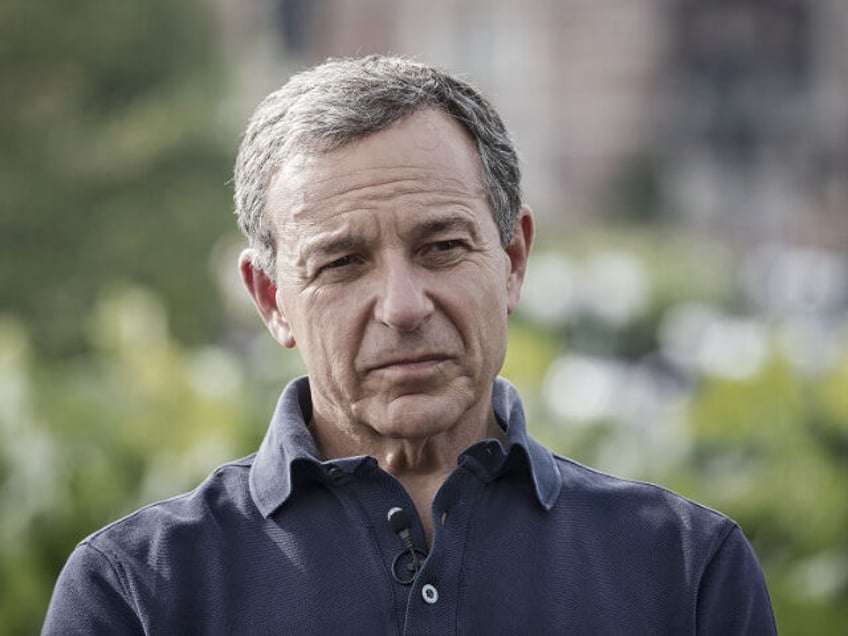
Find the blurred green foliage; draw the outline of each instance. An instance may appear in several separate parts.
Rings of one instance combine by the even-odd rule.
[[[219,328],[216,291],[205,269],[209,245],[232,225],[226,214],[234,134],[223,138],[215,105],[221,103],[222,67],[216,58],[213,25],[196,2],[136,1],[33,2],[8,0],[0,11],[0,305],[25,318],[38,351],[59,354],[81,351],[85,344],[79,325],[100,289],[118,276],[150,285],[166,298],[175,332],[184,340],[197,342],[209,338]]]
[[[295,356],[279,350],[254,321],[248,330],[221,296],[209,263],[213,245],[232,228],[228,183],[237,132],[224,125],[218,111],[227,77],[216,52],[215,28],[201,4],[163,0],[67,3],[10,0],[0,7],[0,489],[0,634],[37,633],[59,568],[77,541],[108,522],[147,503],[193,487],[218,463],[252,452],[258,446],[281,384],[301,370]],[[542,392],[549,370],[564,353],[588,350],[629,362],[656,351],[658,326],[670,306],[693,298],[743,310],[733,285],[733,264],[720,246],[652,227],[617,227],[558,237],[548,232],[539,247],[581,258],[612,250],[627,251],[650,273],[651,300],[631,321],[605,325],[587,315],[559,325],[543,325],[519,313],[513,320],[504,374],[520,387],[536,435],[555,449],[578,460],[628,477],[653,480],[725,512],[739,521],[762,559],[782,634],[848,634],[848,342],[843,342],[833,365],[814,377],[800,373],[774,348],[756,373],[740,380],[698,375],[668,421],[644,429],[610,418],[575,424],[553,414]]]

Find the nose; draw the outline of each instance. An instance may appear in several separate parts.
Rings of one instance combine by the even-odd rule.
[[[423,273],[417,272],[414,265],[399,258],[385,263],[380,281],[380,290],[375,306],[375,319],[385,325],[400,332],[412,332],[419,328],[433,312],[433,303],[426,289]]]

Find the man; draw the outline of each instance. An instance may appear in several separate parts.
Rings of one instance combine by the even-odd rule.
[[[250,244],[238,262],[244,283],[271,335],[284,347],[298,347],[309,375],[286,386],[258,454],[219,468],[194,492],[143,509],[81,542],[57,582],[44,633],[402,634],[774,634],[769,598],[755,557],[738,527],[729,519],[654,486],[622,481],[584,468],[547,451],[527,434],[520,400],[511,385],[496,377],[505,356],[508,315],[517,305],[534,231],[533,215],[521,203],[516,152],[497,114],[473,88],[444,72],[400,58],[335,60],[296,76],[257,107],[241,145],[235,173],[236,214]]]

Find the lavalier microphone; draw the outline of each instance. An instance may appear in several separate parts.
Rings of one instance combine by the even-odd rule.
[[[393,578],[402,585],[408,585],[412,583],[417,573],[423,565],[423,559],[427,558],[427,553],[413,545],[411,534],[412,518],[408,512],[399,507],[393,507],[388,512],[387,519],[391,530],[400,537],[406,547],[393,560],[391,569]]]

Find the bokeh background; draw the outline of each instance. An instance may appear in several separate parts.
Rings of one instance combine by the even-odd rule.
[[[526,194],[541,227],[520,309],[514,317],[505,374],[522,390],[535,434],[560,452],[609,472],[659,483],[733,516],[751,540],[764,567],[782,634],[848,634],[848,5],[842,0],[526,0],[185,0],[45,1],[5,0],[0,15],[0,634],[37,633],[58,571],[75,543],[102,525],[146,503],[189,489],[218,464],[256,449],[282,384],[303,369],[295,354],[281,350],[264,332],[236,278],[235,258],[242,243],[231,215],[231,170],[240,131],[255,103],[294,72],[328,57],[392,51],[444,65],[481,87],[498,106],[521,148]]]

